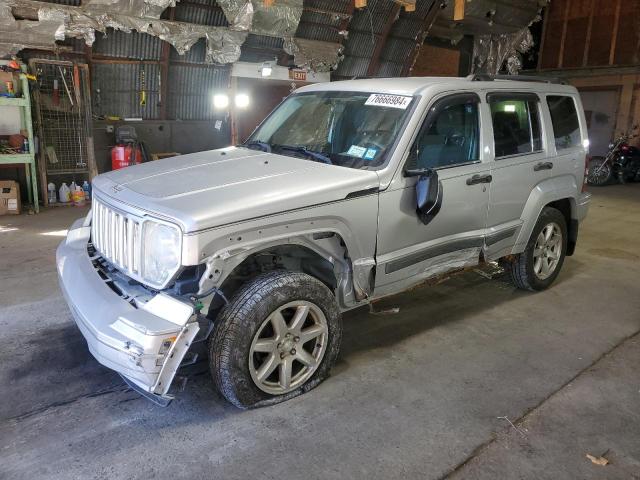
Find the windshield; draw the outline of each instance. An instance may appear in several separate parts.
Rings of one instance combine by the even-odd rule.
[[[245,143],[245,147],[347,167],[361,169],[378,167],[384,164],[390,151],[403,127],[414,97],[407,96],[353,92],[339,92],[325,91],[297,94],[288,98],[267,118]]]

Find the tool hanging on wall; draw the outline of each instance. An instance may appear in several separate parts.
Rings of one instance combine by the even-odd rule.
[[[57,78],[53,80],[52,98],[52,102],[54,106],[58,106],[60,104],[60,100],[59,87],[58,80]]]
[[[158,99],[157,106],[160,107],[162,106],[162,76],[160,71],[159,71],[157,76],[158,84]]]
[[[75,95],[76,99],[76,103],[80,109],[81,102],[80,79],[80,75],[78,66],[74,63],[73,72],[73,82]]]
[[[146,106],[146,99],[147,95],[146,88],[146,73],[144,64],[141,65],[140,82],[140,106]]]
[[[61,67],[58,67],[59,72],[60,72],[65,89],[72,107],[75,105],[65,78],[66,69],[65,67],[64,73]]]

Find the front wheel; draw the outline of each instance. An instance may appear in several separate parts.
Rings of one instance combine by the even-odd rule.
[[[539,291],[548,288],[557,277],[563,264],[567,248],[567,230],[566,221],[562,213],[555,208],[545,207],[542,212],[535,226],[525,251],[509,261],[502,262],[502,265],[508,273],[513,284],[518,288],[526,290]]]
[[[608,184],[612,181],[613,175],[613,170],[609,161],[605,163],[605,159],[601,157],[591,159],[589,166],[587,180],[588,184],[594,186],[603,186]]]
[[[326,378],[338,355],[342,333],[341,317],[333,294],[328,287],[316,279],[306,274],[282,271],[277,271],[258,276],[243,287],[223,309],[217,317],[209,348],[210,369],[215,383],[224,397],[238,408],[249,408],[283,401],[310,390]]]

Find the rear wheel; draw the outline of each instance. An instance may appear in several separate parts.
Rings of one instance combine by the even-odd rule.
[[[590,160],[587,180],[588,184],[594,186],[604,186],[611,182],[613,177],[613,171],[610,162],[605,163],[605,159],[601,157],[597,157]]]
[[[563,264],[567,248],[567,230],[566,221],[562,213],[555,208],[545,207],[540,216],[525,250],[510,261],[503,262],[503,266],[508,273],[513,284],[520,289],[536,291],[543,290],[549,287],[557,277]]]
[[[279,271],[259,276],[242,288],[224,308],[217,317],[209,348],[210,369],[215,383],[225,398],[238,407],[247,408],[280,402],[310,390],[326,378],[337,357],[342,333],[341,317],[334,296],[326,285],[307,274]]]

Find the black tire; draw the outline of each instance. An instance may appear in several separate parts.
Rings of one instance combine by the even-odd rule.
[[[327,378],[339,352],[342,334],[342,319],[334,295],[328,287],[317,279],[306,274],[284,271],[273,271],[256,277],[241,288],[221,311],[215,321],[215,327],[209,342],[209,366],[215,384],[220,392],[227,400],[238,408],[247,409],[281,402],[297,396],[310,390]],[[299,300],[314,303],[325,315],[328,329],[327,346],[323,357],[312,376],[303,384],[295,390],[282,395],[272,395],[261,390],[253,380],[249,368],[249,354],[253,339],[260,327],[270,314],[287,303]]]
[[[556,279],[562,267],[566,255],[568,238],[566,221],[564,216],[559,210],[549,207],[545,207],[541,213],[524,252],[507,261],[501,262],[509,277],[514,286],[520,289],[532,291],[539,291],[547,289]],[[561,251],[557,266],[551,275],[547,278],[543,280],[538,277],[534,270],[534,251],[538,237],[544,228],[552,222],[558,225],[562,233]]]

